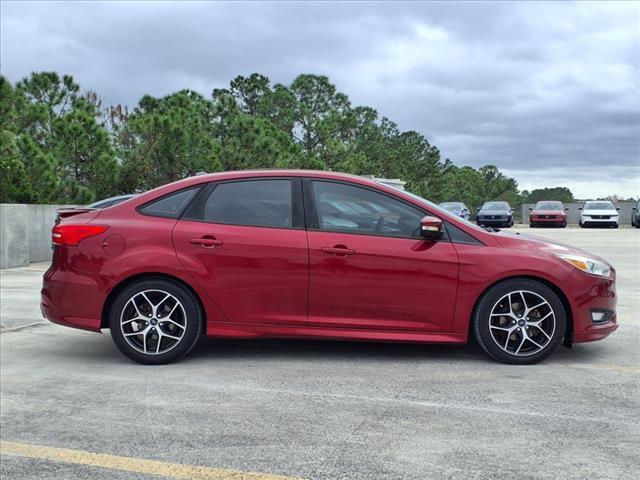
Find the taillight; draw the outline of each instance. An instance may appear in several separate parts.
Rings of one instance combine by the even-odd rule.
[[[110,227],[102,225],[89,225],[55,225],[52,231],[52,243],[57,245],[74,246],[78,245],[79,242],[85,239],[105,232]]]

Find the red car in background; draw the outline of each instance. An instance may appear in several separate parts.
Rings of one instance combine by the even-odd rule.
[[[544,359],[559,345],[603,339],[617,328],[615,271],[605,260],[576,249],[531,236],[483,229],[419,197],[361,177],[321,171],[281,170],[230,172],[196,176],[152,190],[110,208],[67,210],[52,231],[54,250],[52,265],[44,275],[41,306],[44,316],[54,323],[94,331],[109,328],[115,344],[127,357],[144,364],[168,363],[188,353],[201,335],[232,338],[277,337],[464,344],[472,334],[488,355],[505,363],[530,364]]]
[[[530,227],[537,227],[547,225],[563,228],[567,227],[567,216],[566,212],[568,209],[564,207],[563,203],[559,201],[538,201],[534,207],[529,209],[530,213]]]

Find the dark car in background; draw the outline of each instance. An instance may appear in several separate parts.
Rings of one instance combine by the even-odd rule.
[[[637,227],[635,228],[640,228],[640,200],[639,200],[636,205],[636,206],[632,208],[631,217],[631,225]]]
[[[538,201],[534,207],[529,209],[530,213],[530,227],[539,227],[545,225],[556,226],[564,229],[567,225],[567,217],[566,212],[568,209],[564,207],[563,203],[559,201]]]
[[[464,203],[460,202],[443,202],[438,205],[442,208],[448,211],[461,218],[468,220],[470,219],[470,211],[468,207]]]
[[[481,226],[496,227],[509,227],[513,226],[513,214],[514,210],[507,201],[491,201],[489,202],[485,202],[482,207],[477,210],[477,224]]]

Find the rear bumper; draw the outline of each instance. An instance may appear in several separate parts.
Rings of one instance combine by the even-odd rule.
[[[45,318],[54,323],[70,327],[99,332],[101,325],[101,308],[104,298],[104,290],[97,280],[88,275],[68,270],[57,270],[52,267],[45,274],[43,278],[43,287],[41,291],[41,302],[40,306],[42,314]]]

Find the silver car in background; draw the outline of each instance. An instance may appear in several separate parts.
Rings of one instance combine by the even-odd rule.
[[[453,214],[467,220],[471,219],[470,218],[470,211],[464,203],[460,202],[442,202],[437,205]]]

